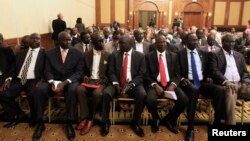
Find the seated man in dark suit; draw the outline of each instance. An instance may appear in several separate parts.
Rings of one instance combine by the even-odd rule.
[[[201,51],[199,47],[198,49],[198,39],[195,33],[189,33],[187,36],[187,48],[180,50],[178,53],[180,64],[182,81],[180,82],[180,86],[184,92],[188,95],[189,99],[189,103],[187,108],[188,122],[188,127],[185,139],[185,141],[193,141],[194,139],[194,121],[197,102],[198,98],[199,98],[199,94],[201,94],[213,99],[213,104],[215,112],[214,120],[214,124],[220,124],[220,120],[222,119],[220,113],[225,109],[221,108],[223,107],[223,102],[225,93],[224,88],[218,85],[213,84],[212,81],[211,77],[209,73],[208,62],[208,52]]]
[[[145,90],[143,86],[143,79],[146,70],[145,65],[145,59],[143,54],[132,49],[133,43],[134,45],[134,40],[127,35],[123,35],[125,36],[121,36],[119,40],[120,50],[112,54],[110,58],[108,74],[109,79],[111,84],[106,88],[105,88],[103,93],[102,118],[103,124],[101,128],[101,134],[104,136],[108,134],[109,130],[110,123],[109,119],[110,103],[113,97],[117,97],[122,96],[126,94],[132,97],[134,97],[135,101],[135,105],[133,117],[131,127],[132,129],[138,136],[143,137],[144,133],[143,129],[140,127],[141,115],[144,106],[144,102],[146,95]],[[122,93],[121,91],[122,88]]]
[[[54,94],[64,96],[65,100],[66,115],[67,120],[66,125],[66,134],[68,139],[72,141],[75,137],[74,129],[72,125],[75,119],[76,99],[76,89],[79,84],[81,77],[82,79],[83,67],[83,56],[81,52],[71,46],[71,38],[68,32],[60,32],[58,37],[59,41],[59,46],[52,49],[46,52],[45,75],[47,82],[43,83],[33,91],[35,91],[34,99],[35,103],[35,108],[36,110],[38,123],[32,137],[34,141],[35,140],[39,140],[45,127],[43,119],[44,110],[47,105],[48,97]]]
[[[30,121],[30,125],[33,126],[35,123],[36,116],[35,113],[33,96],[35,95],[34,91],[35,87],[41,83],[42,80],[43,82],[44,72],[43,74],[44,69],[45,51],[44,49],[40,47],[40,43],[41,39],[40,35],[36,33],[34,33],[30,35],[29,48],[22,50],[20,50],[16,57],[16,60],[12,66],[10,73],[3,86],[3,90],[4,90],[0,95],[0,103],[3,107],[5,111],[10,117],[14,117],[15,119],[11,122],[3,126],[6,127],[11,127],[16,125],[27,117],[26,115],[19,106],[19,105],[15,100],[20,94],[22,91],[26,91],[29,104],[31,117]]]
[[[103,35],[97,32],[96,32],[91,35],[92,43],[94,48],[90,51],[84,54],[84,63],[86,67],[85,72],[83,84],[89,84],[91,85],[79,86],[77,88],[77,96],[80,108],[80,121],[78,125],[76,127],[77,130],[80,130],[80,134],[83,135],[87,134],[90,130],[93,125],[93,118],[95,113],[100,106],[102,101],[102,96],[103,90],[108,82],[108,78],[106,77],[107,73],[107,70],[108,62],[110,54],[102,49],[104,49],[104,40]],[[98,88],[94,88],[90,86],[93,85],[98,86]],[[89,99],[90,96],[93,99]]]
[[[146,101],[147,107],[152,116],[152,122],[151,129],[153,133],[157,132],[159,129],[160,118],[157,112],[157,98],[164,98],[164,91],[173,91],[176,93],[177,99],[173,108],[165,118],[163,118],[163,122],[170,131],[174,133],[178,133],[178,130],[176,126],[179,115],[183,112],[185,108],[188,103],[188,99],[184,92],[180,89],[178,85],[180,80],[179,73],[180,73],[179,68],[179,64],[177,56],[175,53],[167,51],[166,46],[167,42],[165,36],[159,34],[156,38],[156,50],[152,51],[146,56],[147,72],[147,76],[146,78],[149,88],[147,92],[147,96]]]
[[[239,93],[242,87],[241,87],[245,82],[249,82],[249,73],[247,70],[244,57],[241,53],[238,52],[233,50],[233,49],[235,45],[235,40],[233,36],[229,34],[227,34],[222,37],[222,48],[220,51],[212,53],[210,57],[210,67],[213,75],[212,76],[214,83],[222,86],[226,87],[226,91],[224,104],[224,111],[221,112],[222,116],[223,114],[225,120],[225,124],[234,125],[236,124],[235,112],[235,108],[237,97],[244,98],[245,96]]]

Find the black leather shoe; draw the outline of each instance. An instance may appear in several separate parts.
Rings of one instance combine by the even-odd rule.
[[[75,132],[73,127],[72,124],[67,124],[66,127],[66,133],[68,140],[72,141],[73,139],[74,141],[75,136]]]
[[[28,117],[27,116],[27,115],[23,113],[24,114],[19,115],[15,120],[8,123],[3,126],[3,127],[8,128],[15,126]]]
[[[101,134],[102,136],[106,136],[109,132],[109,127],[110,127],[109,123],[105,122],[102,124],[101,130]]]
[[[152,120],[151,129],[152,132],[155,133],[160,130],[159,129],[160,120],[158,119],[154,120]]]
[[[194,141],[194,130],[190,130],[188,129],[185,137],[185,141]]]
[[[168,121],[167,122],[166,120],[165,125],[168,129],[169,130],[174,133],[177,134],[179,131],[177,127]]]
[[[36,127],[34,132],[32,136],[33,141],[39,141],[42,135],[42,133],[45,129],[45,125],[43,123],[39,123]]]
[[[144,137],[145,135],[143,130],[139,125],[133,124],[131,126],[132,129],[135,133],[136,134],[140,137]]]

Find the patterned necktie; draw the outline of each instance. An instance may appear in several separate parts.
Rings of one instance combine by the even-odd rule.
[[[65,63],[66,57],[67,55],[66,50],[62,50],[61,52],[62,62]]]
[[[159,57],[159,66],[160,80],[162,86],[165,87],[167,86],[167,82],[166,73],[163,61],[162,56],[162,54],[160,54]]]
[[[198,75],[197,69],[194,56],[194,52],[191,51],[190,54],[191,52],[191,65],[193,78],[194,84],[196,87],[197,88],[201,87],[200,86],[200,81]]]
[[[125,53],[125,56],[123,61],[122,70],[121,78],[120,82],[120,86],[123,88],[126,83],[127,76],[127,72],[128,60],[128,53]]]
[[[21,84],[24,85],[27,81],[27,74],[29,66],[31,62],[33,55],[33,50],[34,52],[33,48],[29,54],[29,56],[28,56],[22,71],[21,76]]]

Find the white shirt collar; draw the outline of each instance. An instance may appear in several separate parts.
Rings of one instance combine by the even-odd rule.
[[[125,52],[124,53],[125,56],[125,53],[129,53],[128,54],[130,57],[132,53],[132,48],[127,52]]]

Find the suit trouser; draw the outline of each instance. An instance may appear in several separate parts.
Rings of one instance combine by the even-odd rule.
[[[138,125],[140,125],[141,121],[141,114],[143,110],[144,106],[144,102],[146,97],[146,92],[143,86],[144,85],[139,85],[132,89],[133,90],[128,91],[128,95],[134,98],[135,102],[135,104],[133,116],[132,122]],[[103,122],[109,122],[109,121],[110,103],[113,97],[117,96],[116,91],[114,87],[111,85],[104,89],[103,95],[102,108],[102,118]]]
[[[197,88],[192,84],[188,85],[189,86],[182,87],[183,91],[188,95],[189,99],[189,103],[187,108],[188,120],[189,120],[188,124],[189,128],[193,128],[194,126],[194,121],[196,109],[197,101],[199,97],[200,92],[201,94],[213,99],[213,105],[215,112],[215,122],[216,124],[219,123],[222,118],[222,116],[221,112],[224,110],[223,107],[225,93],[224,88],[218,85],[206,83],[202,83],[199,89]]]
[[[35,118],[34,102],[33,97],[35,93],[34,94],[34,89],[36,86],[37,80],[33,79],[31,80],[27,80],[26,84],[24,85],[21,84],[19,79],[13,79],[11,83],[10,88],[0,93],[0,104],[3,106],[5,113],[11,117],[22,114],[23,112],[19,105],[15,100],[20,94],[22,91],[26,91],[27,97],[29,104],[30,108],[30,112],[31,118]]]
[[[79,103],[80,109],[80,120],[82,120],[88,118],[91,120],[93,119],[94,114],[97,110],[101,103],[102,99],[102,94],[104,86],[102,86],[99,88],[95,89],[91,88],[87,88],[83,86],[78,86],[76,92],[77,90],[77,98]],[[92,99],[89,99],[89,97],[92,97]]]
[[[188,103],[188,98],[182,90],[178,87],[175,89],[176,97],[177,95],[177,100],[175,101],[175,105],[170,111],[167,116],[167,120],[169,120],[171,122],[176,123],[177,120],[179,116],[184,110],[185,108]],[[160,98],[157,94],[154,88],[150,88],[147,93],[146,104],[148,109],[152,116],[153,121],[154,120],[159,119],[159,116],[157,110],[157,99]]]
[[[35,104],[35,108],[37,115],[37,117],[38,121],[42,121],[45,109],[45,108],[47,105],[49,96],[55,95],[54,91],[53,93],[52,91],[51,84],[47,83],[49,82],[45,82],[40,85],[33,91],[35,91],[34,100]],[[69,84],[64,88],[62,96],[64,96],[65,102],[66,111],[67,119],[68,121],[72,121],[75,120],[76,99],[76,89],[79,84],[78,82],[73,82]]]

